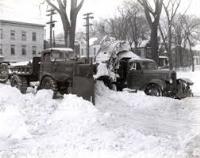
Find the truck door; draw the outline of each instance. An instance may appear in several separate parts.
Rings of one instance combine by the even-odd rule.
[[[42,55],[42,60],[41,58],[42,62],[41,60],[40,71],[40,76],[44,76],[42,75],[51,73],[51,68],[52,70],[51,66],[50,51],[48,52],[44,52]]]
[[[127,77],[127,82],[128,88],[133,89],[138,89],[142,86],[143,78],[143,72],[141,66],[139,62],[133,62],[129,64],[128,72]]]
[[[95,86],[94,87],[95,82],[93,76],[93,65],[89,64],[77,64],[74,66],[73,77],[72,92],[77,95],[83,97],[83,98],[92,102],[95,103],[95,96],[94,92]]]

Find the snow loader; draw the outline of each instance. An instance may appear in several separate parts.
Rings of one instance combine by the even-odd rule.
[[[150,59],[142,58],[133,53],[127,46],[126,42],[120,41],[111,41],[110,44],[107,40],[102,46],[99,51],[96,57],[96,61],[98,65],[97,69],[97,73],[94,78],[104,81],[102,82],[111,89],[115,89],[121,91],[124,89],[126,89],[132,92],[137,92],[137,90],[143,90],[147,95],[156,96],[165,96],[179,99],[194,95],[191,92],[190,86],[194,83],[188,79],[184,79],[182,78],[178,79],[175,71],[165,70],[159,69],[157,65],[154,61]]]

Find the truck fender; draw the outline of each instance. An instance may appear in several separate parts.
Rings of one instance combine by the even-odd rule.
[[[194,84],[193,81],[192,81],[188,78],[178,78],[180,79],[176,79],[178,80],[176,81],[183,82],[189,85],[193,85]]]
[[[166,87],[166,85],[165,81],[158,79],[153,79],[146,85],[151,84],[156,84],[160,86],[163,91]]]

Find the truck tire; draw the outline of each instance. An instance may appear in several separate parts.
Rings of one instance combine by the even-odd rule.
[[[148,84],[150,85],[146,85],[148,86],[146,87],[144,92],[145,92],[146,95],[155,96],[162,96],[163,95],[162,90],[160,86],[156,84]]]
[[[15,87],[20,90],[21,93],[24,94],[26,93],[27,87],[28,86],[27,79],[24,77],[19,76],[17,75],[13,75],[10,79],[10,83],[12,87]]]
[[[40,87],[40,89],[50,89],[54,91],[55,93],[57,90],[57,85],[56,81],[52,78],[48,76],[46,77],[44,77],[41,82]]]

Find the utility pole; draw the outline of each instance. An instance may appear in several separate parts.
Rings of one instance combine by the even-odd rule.
[[[89,37],[90,31],[90,26],[93,24],[90,24],[90,19],[91,19],[95,18],[91,15],[94,13],[87,13],[82,16],[84,16],[83,20],[84,18],[86,20],[86,24],[84,25],[86,28],[86,41],[87,45],[86,43],[86,49],[88,62],[89,62],[90,52],[90,45],[89,41],[90,35]]]
[[[53,15],[55,15],[56,14],[54,9],[51,9],[47,10],[47,12],[48,14],[45,16],[50,16],[50,21],[46,23],[50,25],[50,48],[52,48],[53,44],[53,29],[55,26],[55,22],[57,22],[53,20]]]

